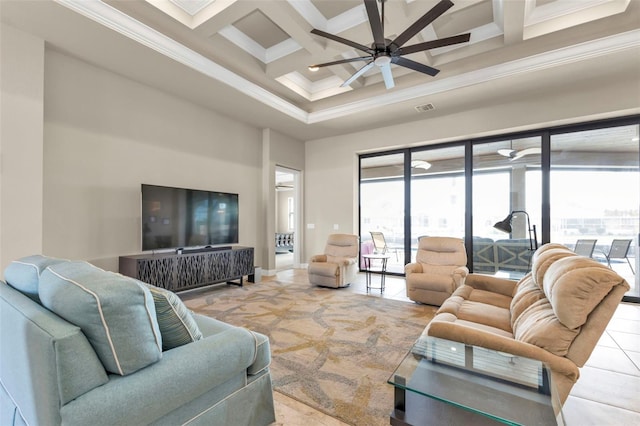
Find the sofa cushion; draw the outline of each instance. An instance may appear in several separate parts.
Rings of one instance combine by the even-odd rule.
[[[565,356],[568,352],[569,347],[579,332],[579,328],[571,329],[562,324],[556,316],[550,302],[546,299],[542,299],[535,302],[527,308],[517,319],[514,323],[513,331],[515,339],[524,342],[535,345],[552,353],[558,356]]]
[[[162,353],[162,342],[156,319],[155,307],[151,293],[145,286],[135,280],[115,273],[104,271],[86,262],[67,262],[49,266],[41,275],[39,293],[43,305],[61,317],[81,328],[107,371],[121,375],[128,375],[161,359]]]
[[[436,314],[447,313],[453,315],[459,320],[488,326],[497,329],[503,330],[511,334],[510,312],[508,307],[503,307],[490,303],[484,303],[482,300],[486,299],[489,292],[481,290],[477,290],[469,286],[463,285],[454,292],[452,296],[445,301],[438,310]],[[478,298],[473,296],[479,292]],[[495,296],[506,297],[501,295]]]
[[[554,264],[558,260],[567,257],[577,256],[575,253],[563,246],[553,245],[550,247],[543,246],[544,250],[537,251],[534,255],[532,267],[532,276],[534,281],[541,290],[543,288],[545,275],[549,267]]]
[[[430,268],[432,272],[437,273],[450,274],[456,267],[467,263],[466,254],[463,243],[461,239],[445,237],[431,237],[427,238],[420,238],[418,250],[416,257],[416,262],[425,264],[445,266],[441,272]]]
[[[192,315],[182,301],[175,293],[149,284],[144,283],[150,291],[153,297],[157,321],[162,338],[162,344],[163,350],[167,350],[202,339],[203,336],[197,324],[193,319]]]
[[[504,330],[510,333],[512,332],[510,320],[510,313],[509,309],[483,303],[475,302],[467,300],[461,306],[457,316],[461,320],[484,325]]]
[[[515,293],[511,301],[510,307],[511,317],[511,326],[514,327],[514,323],[527,308],[537,301],[545,298],[544,292],[540,289],[534,281],[532,275],[526,275],[518,284],[516,288]]]
[[[40,303],[38,292],[39,279],[41,274],[48,266],[67,261],[41,255],[34,255],[21,258],[10,263],[4,271],[4,276],[7,283],[33,300]]]
[[[625,280],[609,268],[592,259],[576,255],[556,260],[548,269],[544,277],[543,290],[560,322],[570,329],[580,327],[587,321],[587,317],[611,290],[615,286],[621,283]]]

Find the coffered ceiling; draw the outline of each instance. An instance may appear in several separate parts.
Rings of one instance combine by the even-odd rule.
[[[2,0],[2,20],[44,37],[51,47],[162,89],[259,126],[275,128],[304,139],[421,119],[431,111],[459,106],[461,92],[475,102],[498,96],[516,96],[524,90],[547,87],[539,80],[543,71],[551,89],[562,79],[595,77],[627,72],[640,72],[640,0],[452,0],[456,4],[411,39],[408,45],[469,32],[472,36],[468,43],[411,54],[408,58],[441,70],[435,77],[392,65],[395,88],[386,90],[379,68],[374,67],[347,87],[339,87],[364,64],[357,61],[309,72],[308,65],[362,56],[361,51],[310,33],[315,28],[369,46],[373,39],[362,0],[55,0],[26,1]],[[438,0],[386,0],[385,7],[384,37],[393,39],[438,3]]]

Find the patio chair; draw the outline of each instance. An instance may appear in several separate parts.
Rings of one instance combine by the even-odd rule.
[[[578,239],[574,247],[573,251],[577,254],[586,257],[592,257],[596,245],[597,239]]]
[[[630,239],[614,239],[612,242],[608,253],[600,252],[605,256],[608,265],[611,269],[611,260],[620,259],[625,259],[629,265],[633,274],[636,274],[629,259],[628,255],[632,240]]]
[[[395,248],[391,248],[387,245],[386,240],[382,232],[378,232],[370,231],[370,232],[374,246],[375,253],[380,254],[385,254],[392,251],[395,252],[396,261],[398,261],[398,250]]]

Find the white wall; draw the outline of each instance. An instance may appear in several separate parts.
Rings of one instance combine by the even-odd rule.
[[[322,253],[328,234],[336,232],[333,227],[336,223],[341,233],[358,233],[358,154],[397,148],[432,144],[442,142],[549,126],[640,113],[640,78],[630,73],[623,75],[612,75],[605,79],[589,80],[574,84],[571,80],[563,84],[556,83],[551,94],[539,94],[542,90],[529,90],[517,99],[474,107],[458,113],[427,116],[421,121],[306,142],[305,183],[305,192],[312,195],[305,197],[305,224],[314,224],[314,229],[306,229],[305,252],[307,257],[315,253]],[[544,82],[544,72],[540,79]]]
[[[1,84],[0,123],[0,278],[9,261],[23,256],[42,252],[43,242],[42,233],[43,201],[43,125],[44,41],[2,23],[0,27],[0,80]]]
[[[259,217],[261,170],[261,130],[234,121],[195,105],[54,51],[47,51],[45,72],[44,221],[43,246],[46,254],[75,259],[87,259],[104,268],[117,270],[118,255],[141,252],[140,183],[239,193],[240,244],[255,247],[260,252],[257,240]]]

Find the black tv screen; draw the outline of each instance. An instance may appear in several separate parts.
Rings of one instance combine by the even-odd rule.
[[[142,184],[141,188],[142,196],[142,251],[152,250],[227,244],[238,244],[238,194],[168,187]]]

